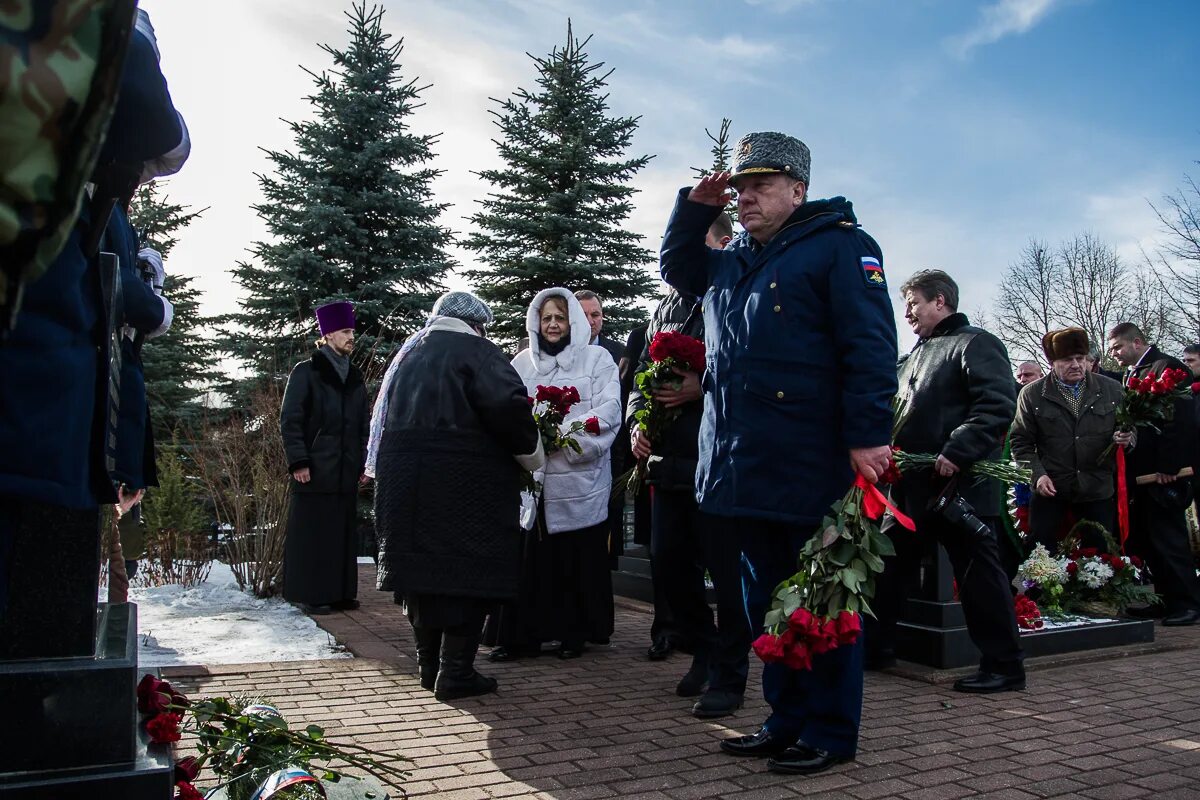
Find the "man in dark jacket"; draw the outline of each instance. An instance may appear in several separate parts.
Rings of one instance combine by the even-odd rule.
[[[369,431],[368,393],[360,371],[349,361],[353,350],[355,321],[351,303],[342,301],[318,307],[316,314],[322,336],[312,357],[296,365],[289,378],[282,404],[280,425],[288,467],[293,481],[284,558],[284,597],[312,615],[357,608],[357,556],[356,519],[358,486],[366,480],[364,468]]]
[[[379,546],[378,589],[395,592],[397,602],[405,602],[416,641],[422,685],[442,701],[494,691],[498,682],[475,671],[474,662],[484,617],[496,602],[517,597],[523,531],[519,523],[522,470],[536,470],[545,459],[523,382],[500,349],[483,336],[493,317],[486,304],[467,292],[450,292],[437,301],[428,324],[405,344],[389,367],[373,414],[370,465],[377,478],[376,505]]]
[[[626,384],[624,368],[628,366],[622,363],[625,348],[622,344],[602,334],[604,319],[601,298],[593,291],[584,289],[574,292],[588,320],[591,336],[590,344],[599,346],[606,350],[618,366],[623,390]],[[624,519],[625,497],[618,494],[609,500],[609,555],[612,569],[617,569],[617,558],[624,553]],[[625,472],[629,466],[630,455],[628,433],[624,425],[618,433],[611,451],[610,464],[611,475],[614,480]],[[628,393],[623,391],[621,396],[622,404]]]
[[[1030,534],[1035,543],[1043,544],[1052,555],[1057,552],[1058,538],[1067,515],[1097,523],[1111,533],[1115,532],[1114,478],[1115,458],[1099,458],[1113,444],[1132,445],[1132,433],[1117,430],[1115,412],[1124,392],[1118,382],[1090,370],[1089,342],[1086,330],[1074,327],[1048,332],[1043,338],[1043,348],[1052,373],[1027,385],[1019,395],[1015,421],[1010,434],[1013,459],[1030,464],[1034,492],[1030,504]]]
[[[851,486],[856,471],[873,483],[886,470],[890,458],[891,399],[896,390],[894,321],[878,245],[859,228],[850,203],[843,198],[808,201],[810,154],[803,142],[780,133],[752,133],[738,143],[733,173],[715,173],[680,193],[663,242],[660,264],[664,280],[682,293],[703,298],[707,366],[702,381],[704,404],[696,481],[699,509],[717,518],[718,535],[734,538],[742,551],[745,604],[752,630],[761,628],[775,586],[795,571],[797,556],[831,505]],[[721,749],[734,755],[773,756],[767,768],[784,773],[814,773],[855,756],[863,684],[861,640],[815,657],[811,671],[795,671],[777,663],[764,666],[762,687],[773,712],[756,734],[723,740]],[[705,247],[705,234],[728,201],[730,181],[737,185],[739,221],[747,232],[721,252]]]
[[[1195,442],[1193,453],[1193,514],[1197,515],[1197,522],[1200,522],[1200,393],[1194,383],[1193,388],[1192,402]],[[1200,342],[1186,346],[1182,360],[1191,373],[1193,382],[1200,382]]]
[[[752,638],[740,589],[740,551],[735,537],[724,535],[714,518],[698,509],[695,492],[699,432],[703,406],[699,374],[677,368],[679,387],[664,387],[653,396],[665,408],[679,408],[680,414],[653,442],[638,428],[636,414],[648,405],[641,391],[630,392],[628,414],[633,454],[647,462],[647,484],[654,487],[651,500],[651,568],[654,584],[661,584],[678,635],[693,646],[693,664],[677,686],[676,693],[684,697],[703,696],[694,704],[693,715],[702,718],[726,716],[742,705],[748,670],[748,649]],[[704,340],[703,314],[700,299],[672,289],[655,310],[648,332],[649,342],[659,332],[673,332]],[[727,214],[721,214],[706,235],[706,246],[720,251],[731,240],[732,224]],[[704,575],[707,568],[717,596],[717,625],[707,602]],[[648,368],[651,359],[648,345],[641,357],[638,371]]]
[[[1200,620],[1200,586],[1189,544],[1185,513],[1192,500],[1192,482],[1177,478],[1179,471],[1193,463],[1195,444],[1192,411],[1188,399],[1176,401],[1174,418],[1161,426],[1161,434],[1148,426],[1138,426],[1137,443],[1126,462],[1128,485],[1130,489],[1130,537],[1126,548],[1144,558],[1151,571],[1156,591],[1163,596],[1165,608],[1164,625],[1176,626],[1191,625]],[[1150,373],[1161,377],[1166,369],[1186,369],[1182,362],[1161,352],[1147,341],[1145,334],[1134,324],[1126,322],[1113,327],[1108,336],[1109,352],[1127,369],[1126,382],[1133,377],[1143,379]],[[1138,482],[1145,476],[1148,482]]]
[[[890,513],[881,526],[896,546],[897,555],[884,559],[887,565],[879,580],[874,604],[879,623],[868,625],[868,644],[874,658],[887,659],[892,655],[899,608],[904,601],[906,584],[916,573],[923,541],[935,540],[944,548],[954,570],[969,636],[982,654],[978,673],[954,682],[955,690],[984,693],[1024,689],[1025,679],[1011,590],[1001,563],[996,534],[1002,499],[1000,482],[991,479],[975,480],[967,474],[975,461],[1000,458],[1003,440],[1015,417],[1015,388],[1005,347],[994,335],[970,325],[965,315],[957,312],[959,296],[957,284],[941,270],[924,270],[911,277],[900,289],[906,303],[905,317],[919,340],[899,367],[898,421],[894,444],[906,452],[938,454],[933,469],[908,471],[892,488],[892,502],[916,522],[916,534],[900,527]],[[971,507],[978,523],[972,529],[930,508],[937,497],[959,497]]]

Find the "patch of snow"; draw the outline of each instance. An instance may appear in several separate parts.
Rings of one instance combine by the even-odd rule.
[[[280,598],[261,599],[239,590],[229,565],[214,561],[208,580],[189,589],[179,585],[129,588],[129,600],[138,606],[139,665],[145,667],[184,665],[212,665],[257,662],[292,661],[350,657],[331,636],[295,607]],[[106,589],[101,589],[100,600],[106,600]]]

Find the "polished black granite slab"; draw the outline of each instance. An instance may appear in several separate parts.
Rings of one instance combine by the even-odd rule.
[[[136,605],[100,605],[95,657],[0,662],[0,709],[4,710],[5,724],[0,725],[0,786],[15,773],[52,769],[63,769],[133,762],[136,756],[135,735],[137,724],[135,691],[137,679]]]

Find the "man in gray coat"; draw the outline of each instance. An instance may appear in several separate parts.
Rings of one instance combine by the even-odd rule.
[[[1043,339],[1043,348],[1052,373],[1029,384],[1020,393],[1015,422],[1010,435],[1013,458],[1031,465],[1033,494],[1030,505],[1030,535],[1052,553],[1056,552],[1063,523],[1069,511],[1077,520],[1090,520],[1113,532],[1115,516],[1114,493],[1115,460],[1111,455],[1101,461],[1101,454],[1113,443],[1132,446],[1133,434],[1117,430],[1115,411],[1124,393],[1119,382],[1089,370],[1089,339],[1085,330],[1075,327],[1048,332]]]

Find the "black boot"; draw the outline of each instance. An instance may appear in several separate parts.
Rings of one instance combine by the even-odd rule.
[[[448,630],[443,633],[440,668],[435,683],[435,698],[441,701],[473,696],[494,692],[497,687],[497,680],[480,675],[473,666],[478,646],[479,636],[477,632],[469,635],[453,634]]]
[[[413,627],[416,645],[421,687],[427,690],[434,690],[439,668],[440,653],[442,642],[442,630],[438,628]]]

